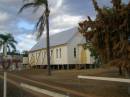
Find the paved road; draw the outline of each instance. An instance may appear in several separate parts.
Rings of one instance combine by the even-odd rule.
[[[9,77],[14,80],[20,80],[18,81],[22,80],[22,82],[33,85],[39,87],[49,90],[57,92],[65,95],[69,95],[71,97],[92,97],[89,95],[85,95],[87,94],[82,93],[69,89],[61,87],[56,86],[41,82],[29,79],[30,78],[21,77],[13,74],[9,74]]]
[[[39,82],[34,80],[32,80],[28,78],[22,77],[12,74],[8,74],[8,81],[13,84],[16,84],[19,88],[21,83],[25,83],[30,85],[38,87],[43,88],[47,90],[53,91],[61,94],[68,95],[70,96],[68,97],[92,97],[89,95],[85,95],[87,94],[82,93],[69,89],[61,87],[50,85],[46,83]],[[32,94],[33,92],[36,96],[37,93],[38,96],[37,97],[50,97],[46,95],[41,94],[39,95],[38,94],[40,93],[34,92],[30,90],[28,92],[30,92],[31,91]],[[28,90],[26,89],[25,89],[26,91]]]
[[[36,97],[52,97],[47,95],[46,95],[42,93],[32,91],[31,89],[27,89],[20,86],[20,83],[23,81],[18,79],[14,78],[16,79],[10,77],[9,73],[8,75],[8,82],[23,90],[24,91],[33,95]],[[0,74],[0,79],[3,79],[3,75]]]

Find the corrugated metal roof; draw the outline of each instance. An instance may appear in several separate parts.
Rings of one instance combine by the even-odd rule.
[[[73,37],[74,36],[75,36],[78,31],[77,28],[73,28],[68,30],[55,34],[50,36],[50,47],[51,47],[63,44],[69,43],[69,39],[70,41]],[[44,38],[41,38],[37,44],[32,47],[30,51],[33,51],[41,49],[46,48],[46,37],[42,37]]]

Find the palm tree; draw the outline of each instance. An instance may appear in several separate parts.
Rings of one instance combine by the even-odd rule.
[[[47,45],[47,56],[48,70],[48,75],[51,75],[50,60],[50,50],[49,43],[50,45],[49,38],[49,13],[50,13],[48,5],[48,0],[32,0],[30,3],[29,0],[24,0],[24,2],[27,1],[21,8],[19,11],[20,14],[24,9],[31,7],[35,8],[36,9],[37,9],[42,6],[45,7],[45,8],[42,13],[42,14],[39,19],[36,25],[36,30],[38,30],[38,33],[37,38],[40,38],[42,35],[44,30],[45,24],[46,26],[47,34],[46,32]]]
[[[7,95],[7,91],[6,93],[7,89],[7,71],[6,71],[9,67],[10,66],[10,62],[7,61],[7,49],[9,52],[11,47],[12,49],[16,50],[15,44],[17,43],[14,38],[10,33],[6,33],[8,34],[0,34],[0,47],[3,48],[3,60],[0,61],[3,61],[2,64],[4,71],[4,85],[3,89],[4,87],[3,91],[4,89],[3,93],[3,97],[6,97]]]
[[[14,37],[9,33],[5,34],[0,34],[0,47],[3,48],[3,55],[6,56],[8,51],[9,53],[11,49],[16,50],[15,44],[18,42],[14,39]]]
[[[3,52],[3,60],[6,60],[7,55],[7,51],[8,53],[12,50],[16,50],[15,44],[16,46],[17,42],[14,38],[10,33],[6,33],[8,34],[0,34],[0,48],[2,48]],[[4,66],[4,63],[3,65],[2,63],[3,67],[4,70],[8,69],[9,66]],[[8,63],[8,65],[9,65],[9,64]]]

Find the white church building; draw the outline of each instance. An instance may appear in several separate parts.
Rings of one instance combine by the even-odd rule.
[[[50,36],[50,58],[51,68],[54,69],[70,69],[75,68],[79,69],[84,68],[88,68],[93,62],[92,63],[92,58],[90,56],[90,51],[88,49],[84,49],[82,45],[83,44],[85,43],[85,38],[79,33],[77,28],[72,28],[74,29],[69,29],[69,30],[58,33],[55,34]],[[47,68],[47,60],[46,43],[46,37],[43,37],[33,46],[29,52],[29,63],[30,67],[43,68]]]

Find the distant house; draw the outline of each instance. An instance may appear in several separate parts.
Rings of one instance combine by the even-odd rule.
[[[27,65],[23,63],[26,61],[23,62],[23,60],[26,60],[28,59],[28,57],[25,57],[21,54],[20,53],[8,52],[7,54],[6,61],[7,59],[6,63],[3,59],[3,55],[1,52],[0,57],[0,69],[3,69],[2,64],[4,65],[5,64],[9,64],[9,66],[8,70],[20,70],[25,69],[25,65]],[[26,59],[26,58],[27,58],[27,59]]]
[[[16,53],[10,52],[8,53],[7,54],[7,59],[11,60],[11,64],[10,65],[9,70],[19,70],[23,69],[22,60],[22,55],[20,53]]]
[[[84,42],[85,44],[85,38],[80,34],[76,28],[74,28],[66,31],[64,31],[60,33],[55,34],[50,36],[50,53],[51,61],[50,59],[51,64],[51,68],[56,69],[61,69],[78,68],[84,68],[88,67],[88,64],[92,64],[90,55],[90,51],[88,49],[84,49],[82,45]],[[37,44],[34,45],[29,52],[29,65],[32,67],[43,68],[47,68],[47,61],[46,44],[46,37],[44,37],[40,39]]]

